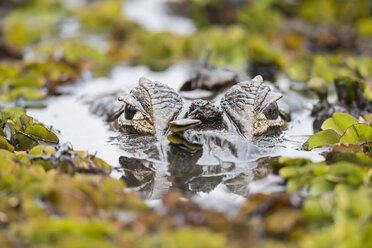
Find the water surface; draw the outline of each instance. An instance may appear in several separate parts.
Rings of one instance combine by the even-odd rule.
[[[259,168],[257,162],[260,158],[279,156],[308,158],[314,161],[322,161],[323,157],[319,155],[319,151],[306,152],[301,150],[301,146],[313,132],[310,111],[312,102],[290,91],[284,98],[293,107],[292,116],[292,121],[288,123],[287,129],[273,142],[262,143],[254,153],[239,155],[245,157],[244,161],[237,161],[220,163],[222,159],[230,160],[222,157],[223,150],[216,152],[205,148],[201,156],[196,159],[196,163],[189,167],[168,161],[168,156],[163,156],[160,160],[148,162],[155,168],[155,174],[152,180],[135,188],[145,197],[149,199],[148,205],[159,205],[158,199],[171,188],[177,188],[194,194],[193,199],[204,207],[230,213],[234,213],[240,208],[248,194],[261,192],[266,193],[283,190],[283,179],[271,174],[265,175],[267,168]],[[108,125],[99,117],[89,112],[89,106],[84,99],[92,99],[103,94],[123,90],[128,92],[134,87],[138,85],[138,79],[143,76],[155,81],[160,81],[178,90],[186,79],[190,78],[191,65],[183,63],[175,65],[163,72],[153,72],[143,65],[134,67],[123,65],[114,68],[108,78],[95,78],[85,77],[78,84],[60,89],[68,94],[49,98],[46,109],[28,109],[28,114],[58,130],[61,142],[71,142],[76,150],[86,150],[103,159],[114,167],[119,168],[119,158],[126,154],[120,147],[120,142],[117,138],[118,132],[110,131]],[[127,0],[123,11],[126,17],[136,21],[147,29],[155,31],[168,31],[183,35],[188,35],[196,30],[191,20],[167,15],[163,4],[165,0]],[[280,79],[278,84],[282,90],[288,91],[289,82],[285,79]],[[191,95],[183,94],[184,97],[190,97],[208,95],[205,91],[195,91]],[[113,172],[113,176],[119,178],[126,173],[119,169]]]

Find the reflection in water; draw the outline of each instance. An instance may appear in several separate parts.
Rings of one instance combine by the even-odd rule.
[[[198,150],[191,152],[174,144],[170,144],[168,153],[169,169],[170,177],[169,175],[168,179],[172,184],[171,188],[176,188],[182,191],[187,192],[190,190],[188,185],[190,181],[196,177],[200,176],[203,172],[203,167],[196,164],[202,154],[203,150]]]
[[[126,156],[121,156],[119,160],[120,164],[124,171],[123,178],[128,186],[134,187],[145,197],[149,199],[155,199],[159,197],[170,189],[178,189],[185,193],[193,194],[202,192],[208,193],[215,189],[218,185],[223,184],[230,192],[245,196],[249,194],[249,183],[266,177],[273,170],[267,165],[267,160],[258,159],[257,154],[250,151],[257,151],[261,149],[236,134],[227,134],[207,132],[209,136],[204,137],[202,149],[192,150],[183,145],[178,145],[171,143],[166,139],[161,137],[159,142],[154,136],[133,136],[128,135],[125,139],[123,133],[120,137],[120,146],[126,154]],[[264,148],[271,150],[268,146]],[[210,161],[214,161],[211,165]]]
[[[221,97],[217,97],[209,102],[205,101],[186,101],[175,121],[171,122],[171,128],[163,132],[157,132],[153,135],[132,132],[130,128],[123,127],[115,140],[122,153],[119,162],[125,172],[123,178],[129,186],[134,186],[146,197],[150,199],[157,199],[169,190],[174,188],[190,194],[203,192],[207,193],[212,191],[220,184],[224,185],[230,192],[245,196],[249,194],[252,189],[249,185],[253,182],[264,178],[271,173],[271,169],[264,157],[281,155],[286,146],[282,145],[281,131],[276,127],[270,127],[265,135],[254,138],[248,130],[244,133],[226,113],[218,109]],[[161,113],[154,113],[153,115],[171,120]],[[201,120],[195,126],[193,120],[186,118],[194,118]],[[270,189],[270,180],[262,183]],[[250,126],[254,116],[249,119],[245,119]],[[272,180],[274,184],[283,182]],[[106,101],[99,101],[106,106]],[[152,111],[158,110],[154,107]],[[274,187],[276,191],[279,187]]]

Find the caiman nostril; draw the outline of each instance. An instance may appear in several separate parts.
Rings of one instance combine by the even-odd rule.
[[[218,108],[208,101],[204,100],[197,100],[193,101],[186,116],[191,119],[197,119],[201,121],[202,123],[207,124],[211,124],[221,120],[222,116],[222,111],[218,109]]]

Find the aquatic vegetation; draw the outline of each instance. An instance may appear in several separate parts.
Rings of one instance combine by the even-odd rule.
[[[187,59],[187,55],[189,47],[189,39],[169,33],[165,32],[159,33],[147,33],[145,32],[137,34],[135,41],[136,45],[139,49],[138,53],[134,55],[133,59],[136,63],[148,65],[152,69],[158,71],[164,70],[177,61]]]
[[[24,110],[20,108],[16,107],[12,107],[1,110],[1,123],[2,145],[5,149],[6,146],[10,151],[19,150],[28,150],[42,142],[57,144],[59,143],[58,137],[49,129],[45,127],[42,123],[39,123],[33,120],[33,118],[26,115]]]
[[[88,5],[84,5],[81,7],[74,10],[76,17],[87,30],[93,32],[105,32],[110,33],[115,31],[115,29],[121,29],[125,30],[124,26],[131,22],[125,20],[122,14],[122,2],[115,0],[106,0],[102,1],[94,2]]]
[[[104,219],[93,218],[98,212],[105,213],[99,210],[103,208],[111,209],[110,211],[124,207],[128,209],[145,209],[144,205],[138,201],[133,193],[123,193],[124,186],[121,181],[98,175],[89,175],[63,176],[53,169],[48,171],[37,163],[28,165],[21,159],[17,160],[14,154],[0,150],[1,163],[0,168],[0,175],[2,179],[0,185],[0,207],[1,217],[0,246],[13,246],[20,242],[30,245],[37,246],[41,244],[49,244],[68,243],[79,240],[105,242],[101,239],[108,237],[112,230],[118,230],[119,226],[115,222],[109,223],[109,216]],[[54,218],[50,218],[49,214],[54,215]],[[90,216],[93,220],[89,221]]]
[[[358,120],[354,117],[350,115],[339,112],[335,112],[332,117],[324,121],[321,127],[322,131],[317,133],[313,136],[308,139],[304,145],[305,149],[310,150],[316,147],[327,145],[331,145],[339,142],[342,143],[357,143],[372,140],[372,128],[370,125],[362,123],[358,123]]]
[[[271,32],[281,27],[283,24],[284,17],[282,13],[274,8],[273,7],[277,1],[273,0],[265,0],[263,1],[253,1],[250,3],[245,5],[244,8],[238,9],[236,15],[238,21],[246,26],[249,31],[254,32],[262,33]]]
[[[372,25],[370,0],[322,0],[254,0],[250,1],[194,0],[168,4],[173,12],[193,18],[198,29],[194,34],[182,36],[166,32],[154,32],[146,30],[123,15],[123,0],[88,1],[82,5],[71,5],[59,0],[6,0],[0,2],[0,212],[0,247],[247,247],[372,247],[372,186],[372,161],[371,157],[372,137],[372,49],[371,45]],[[51,95],[60,95],[59,86],[74,83],[87,71],[96,76],[107,76],[111,69],[119,63],[146,65],[152,70],[161,71],[178,62],[201,59],[207,50],[211,51],[210,64],[184,87],[190,89],[199,88],[216,91],[237,82],[238,72],[213,68],[227,66],[246,70],[249,77],[260,74],[274,82],[279,77],[289,78],[289,88],[297,89],[299,81],[304,83],[299,90],[309,96],[316,94],[319,98],[312,111],[315,133],[304,144],[304,150],[324,151],[324,161],[315,163],[309,159],[279,157],[263,159],[267,170],[283,178],[279,185],[285,192],[265,194],[252,194],[246,197],[243,207],[233,216],[205,209],[195,202],[192,196],[171,190],[158,201],[158,207],[150,207],[129,187],[148,182],[156,175],[155,169],[144,166],[133,158],[120,157],[121,161],[134,166],[125,168],[125,176],[134,180],[115,179],[109,175],[115,169],[93,154],[73,149],[71,144],[60,144],[57,131],[28,115],[24,107],[47,104],[43,100]],[[202,149],[201,145],[189,142],[178,133],[206,122],[198,107],[211,108],[210,123],[220,118],[222,113],[202,101],[194,103],[187,119],[170,123],[173,133],[167,138],[173,145],[181,144],[196,153]],[[198,81],[200,75],[206,75],[207,81]],[[169,180],[177,187],[175,178]],[[141,175],[136,169],[143,166]],[[337,93],[337,100],[330,100]]]
[[[63,6],[56,1],[46,0],[33,0],[9,13],[4,19],[4,23],[2,27],[3,39],[6,45],[14,49],[21,49],[28,45],[38,41],[43,37],[47,35],[52,35],[52,33],[57,31],[55,28],[58,22],[62,19],[64,12]]]
[[[111,167],[101,159],[84,151],[76,151],[72,149],[71,145],[65,144],[59,146],[59,140],[52,127],[45,127],[45,125],[36,121],[31,117],[27,115],[24,109],[17,107],[9,107],[0,111],[0,149],[7,150],[15,153],[3,153],[12,158],[16,159],[25,164],[30,165],[41,165],[45,170],[56,169],[68,173],[84,172],[87,173],[110,173]]]
[[[372,161],[370,155],[369,144],[365,143],[361,143],[349,145],[345,144],[335,144],[326,154],[326,162],[313,163],[309,160],[293,159],[285,158],[281,157],[271,162],[274,167],[282,177],[286,178],[286,188],[288,192],[300,192],[307,195],[302,204],[302,217],[307,226],[307,232],[300,235],[288,243],[296,247],[318,247],[320,246],[331,247],[336,244],[347,247],[351,246],[362,247],[366,244],[371,244],[370,234],[371,224],[369,220],[371,213],[368,206],[371,204],[371,172]],[[277,243],[272,241],[271,245],[276,247]]]
[[[220,1],[192,1],[189,6],[193,6],[191,12],[205,12],[206,16],[210,15],[208,6],[219,9],[230,8],[233,19],[228,20],[221,19],[221,23],[229,23],[226,27],[214,26],[206,26],[190,36],[179,36],[165,32],[157,33],[147,31],[125,18],[122,13],[122,1],[110,0],[95,2],[79,7],[72,8],[60,1],[44,0],[34,0],[26,3],[7,14],[4,19],[2,39],[8,48],[24,51],[26,48],[32,56],[28,56],[28,61],[38,63],[56,63],[64,67],[70,67],[65,73],[72,80],[80,75],[82,71],[89,70],[98,75],[106,75],[115,64],[125,60],[147,65],[154,70],[164,70],[176,61],[199,58],[207,49],[212,51],[212,60],[218,66],[232,65],[241,68],[248,62],[250,66],[248,72],[252,74],[262,74],[268,78],[274,78],[280,74],[284,74],[295,80],[305,82],[315,77],[319,77],[329,82],[333,82],[334,78],[340,76],[353,76],[367,79],[372,76],[371,59],[367,56],[354,55],[354,51],[361,47],[368,48],[362,52],[367,55],[369,50],[366,41],[355,41],[366,45],[354,46],[355,42],[345,39],[331,29],[324,34],[305,25],[300,33],[297,29],[285,28],[292,20],[284,16],[285,10],[310,22],[313,18],[311,14],[321,6],[334,10],[335,16],[327,14],[337,25],[336,17],[348,10],[348,20],[342,19],[352,26],[359,17],[367,18],[365,1],[359,1],[352,6],[341,4],[335,1],[318,1],[314,4],[303,0],[297,10],[293,4],[281,1],[253,1],[249,4],[242,1],[234,5]],[[4,89],[3,101],[12,101],[24,94],[28,100],[39,100],[55,90],[45,92],[35,88]],[[71,23],[78,25],[78,30],[66,36],[62,27]],[[329,47],[342,47],[345,43],[350,54],[338,54]],[[322,52],[310,53],[313,46],[326,48],[317,50],[331,51],[331,55],[326,55]],[[90,36],[102,41],[102,44],[91,42],[86,38]],[[359,29],[364,29],[361,20],[358,25]],[[341,44],[333,44],[337,40]],[[269,76],[264,74],[270,70]],[[308,34],[313,33],[314,38]],[[317,21],[322,20],[317,16]],[[357,55],[362,51],[356,51]],[[53,83],[59,83],[57,79]]]
[[[73,151],[68,146],[38,145],[31,149],[14,153],[0,149],[0,193],[0,222],[2,226],[0,233],[0,245],[5,246],[13,246],[19,243],[31,246],[50,245],[59,246],[85,244],[91,244],[116,247],[123,244],[139,247],[150,247],[155,244],[167,246],[172,244],[187,245],[198,245],[202,247],[212,247],[243,246],[247,242],[258,246],[270,244],[276,246],[284,242],[281,237],[298,237],[287,241],[287,245],[307,243],[316,246],[317,242],[322,242],[322,232],[333,233],[335,228],[344,232],[350,232],[343,220],[347,220],[350,225],[363,233],[354,242],[370,242],[368,234],[368,222],[365,226],[361,220],[372,213],[368,213],[371,158],[361,156],[364,152],[355,153],[360,159],[358,163],[342,161],[336,162],[335,153],[325,162],[312,164],[310,160],[278,158],[275,167],[283,178],[287,179],[286,186],[289,193],[308,187],[309,197],[301,204],[294,204],[291,200],[294,195],[283,193],[268,195],[253,195],[248,198],[244,206],[236,217],[229,220],[222,214],[202,209],[181,193],[170,192],[163,200],[164,216],[149,209],[137,196],[134,192],[126,192],[123,181],[109,177],[106,172],[111,170],[106,163],[85,152]],[[10,120],[20,120],[30,126],[34,123],[31,117],[26,118],[25,111],[19,108],[2,110],[2,122],[6,124]],[[36,135],[51,143],[50,132]],[[269,239],[259,240],[255,229],[266,235]],[[332,236],[333,242],[344,242],[344,237]],[[262,222],[254,221],[257,215],[262,216]],[[184,224],[180,224],[179,219],[184,219]],[[305,233],[312,233],[312,238]]]
[[[310,0],[303,0],[299,5],[297,9],[295,8],[295,4],[293,4],[294,11],[299,15],[309,22],[317,24],[322,23],[334,23],[338,24],[340,23],[352,25],[361,17],[369,16],[368,8],[369,4],[367,0],[359,0],[351,2],[349,1],[323,0],[325,1],[319,0],[312,1]]]
[[[363,37],[369,38],[372,37],[372,27],[371,29],[372,22],[372,18],[364,18],[360,20],[356,23],[356,28],[359,34]]]

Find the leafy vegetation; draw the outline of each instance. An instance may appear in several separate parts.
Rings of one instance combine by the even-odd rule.
[[[307,150],[327,146],[324,162],[314,163],[309,159],[277,157],[270,160],[273,171],[285,179],[285,192],[269,194],[254,194],[247,197],[244,206],[235,217],[204,209],[194,202],[192,198],[172,190],[161,199],[162,211],[149,208],[135,192],[128,190],[122,180],[110,177],[111,168],[106,162],[85,151],[75,151],[70,144],[60,144],[57,131],[27,115],[26,110],[18,107],[1,108],[0,114],[0,247],[244,247],[248,245],[255,247],[372,247],[372,164],[371,153],[372,139],[371,114],[355,114],[354,110],[372,99],[372,49],[371,45],[372,23],[369,0],[308,0],[296,1],[274,0],[233,1],[211,0],[195,0],[169,5],[176,13],[185,15],[193,19],[199,29],[193,35],[181,36],[166,32],[150,32],[129,20],[121,12],[123,2],[119,0],[89,1],[86,5],[72,7],[63,1],[55,0],[0,1],[0,100],[12,106],[17,101],[39,101],[51,95],[59,95],[58,86],[74,83],[87,70],[98,76],[106,76],[112,67],[123,61],[146,65],[155,70],[163,70],[176,62],[202,57],[208,48],[212,51],[211,60],[218,66],[229,65],[241,68],[248,64],[248,75],[264,74],[266,78],[288,77],[292,82],[308,82],[306,86],[316,92],[327,108],[333,108],[326,100],[332,82],[336,81],[340,101],[354,115],[333,111],[321,125],[322,130],[308,139],[303,147]],[[171,136],[173,143],[181,142]]]
[[[30,0],[6,15],[1,29],[4,35],[0,38],[8,50],[23,54],[27,51],[27,63],[14,59],[18,62],[4,62],[2,66],[20,72],[9,77],[29,77],[33,82],[26,83],[22,79],[15,85],[10,85],[9,80],[1,80],[9,83],[1,83],[2,101],[12,101],[20,97],[30,100],[37,100],[55,92],[48,83],[51,77],[54,86],[72,81],[85,70],[91,70],[97,75],[104,75],[117,63],[127,60],[146,65],[155,70],[163,70],[175,62],[180,60],[201,58],[207,48],[213,51],[211,61],[215,61],[217,65],[230,65],[242,68],[247,61],[250,65],[251,74],[266,74],[274,68],[270,76],[286,75],[296,81],[308,81],[313,78],[319,77],[330,83],[337,76],[349,76],[370,80],[372,73],[371,47],[365,37],[368,36],[368,22],[367,1],[359,0],[352,4],[332,0],[322,1],[302,1],[298,7],[283,0],[240,2],[236,7],[222,1],[192,1],[184,7],[197,23],[226,23],[231,25],[223,27],[205,25],[193,35],[179,36],[165,32],[152,33],[143,29],[136,24],[126,19],[122,14],[122,1],[116,0],[95,1],[87,6],[72,8],[61,1],[51,0]],[[338,32],[330,26],[345,25],[352,30],[360,31],[360,35],[349,38],[346,33]],[[51,75],[49,71],[32,71],[31,76],[27,74],[29,63],[40,68],[53,67],[57,72]],[[68,25],[76,25],[78,30],[68,33],[63,29]],[[296,17],[300,21],[300,30],[290,27]],[[102,44],[90,42],[88,37],[93,37],[104,42]],[[327,9],[325,16],[319,16],[318,8]],[[212,10],[220,13],[221,19],[217,21],[210,18],[217,16]],[[325,27],[311,26],[320,22]],[[230,14],[224,17],[225,7]],[[339,20],[338,16],[348,16],[344,19]],[[59,71],[63,71],[63,75],[58,75]],[[363,47],[363,51],[357,50]]]
[[[308,139],[304,145],[304,149],[311,150],[314,148],[326,145],[331,145],[339,142],[344,143],[355,143],[364,142],[372,140],[372,128],[370,125],[362,123],[358,123],[358,120],[354,117],[345,113],[337,112],[334,113],[332,118],[328,118],[322,125],[321,127],[323,131],[317,133],[313,136]]]

